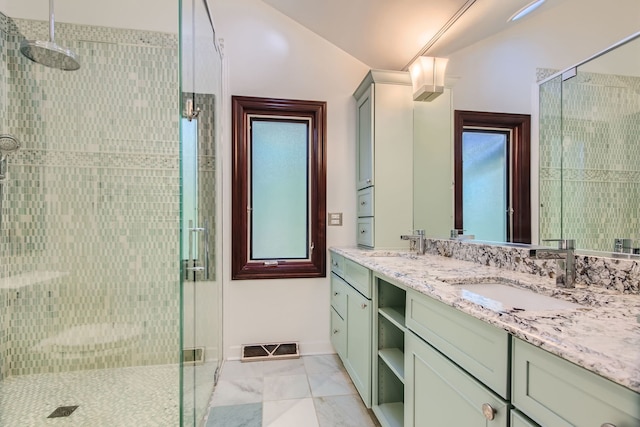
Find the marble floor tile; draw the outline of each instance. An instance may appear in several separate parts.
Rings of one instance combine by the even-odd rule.
[[[263,374],[266,378],[268,376],[289,375],[306,374],[305,367],[302,357],[297,359],[272,360],[263,362]]]
[[[343,395],[356,394],[356,390],[346,372],[338,371],[340,372],[333,372],[309,375],[309,379],[312,395],[315,397],[328,396]]]
[[[329,396],[313,398],[320,427],[374,427],[377,425],[373,420],[369,412],[365,407],[358,395],[346,395],[342,396]]]
[[[264,362],[260,361],[242,362],[238,360],[233,361],[226,361],[221,369],[220,380],[226,380],[230,379],[262,377],[264,376]]]
[[[306,398],[311,397],[309,385],[307,376],[303,374],[297,375],[287,375],[266,377],[264,378],[263,401],[293,399]]]
[[[213,407],[210,411],[208,417],[207,422],[205,427],[262,427],[262,403],[251,403],[253,404]]]
[[[305,356],[303,360],[307,374],[313,374],[331,372],[340,371],[345,369],[338,355],[332,354],[329,355]]]
[[[239,378],[231,380],[219,380],[212,397],[211,402],[211,406],[219,406],[236,405],[250,403],[257,403],[262,401],[263,391],[263,378]]]
[[[284,400],[263,402],[263,427],[319,427],[312,398],[304,399]]]

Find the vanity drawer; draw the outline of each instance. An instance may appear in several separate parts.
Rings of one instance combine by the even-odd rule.
[[[333,273],[331,276],[331,305],[339,315],[343,318],[345,318],[347,313],[347,298],[349,286],[345,281]]]
[[[508,399],[509,385],[509,334],[505,331],[492,326],[482,321],[426,296],[409,289],[407,293],[406,316],[406,326],[423,339],[448,357],[454,362],[503,398]]]
[[[513,370],[512,403],[520,410],[537,423],[543,426],[601,426],[607,423],[619,427],[640,426],[640,394],[617,384],[548,352],[519,339],[514,339],[513,352]]]
[[[344,257],[336,253],[332,252],[331,253],[331,271],[337,274],[338,276],[343,277],[344,265]]]
[[[360,293],[368,299],[372,299],[371,271],[367,268],[348,259],[344,259],[344,278],[348,284],[349,284]]]
[[[357,217],[365,217],[374,216],[374,198],[374,187],[369,187],[358,191],[357,199]]]
[[[368,217],[366,218],[358,218],[357,225],[357,244],[362,246],[373,247],[374,245],[374,217]]]

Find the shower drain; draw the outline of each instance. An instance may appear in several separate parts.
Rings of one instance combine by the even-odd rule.
[[[46,418],[51,418],[66,417],[70,416],[79,406],[62,406],[57,408]]]

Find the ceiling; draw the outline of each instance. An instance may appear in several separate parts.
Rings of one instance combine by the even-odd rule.
[[[508,18],[521,8],[528,4],[530,0],[262,0],[268,4],[374,69],[403,70],[410,64],[415,56],[421,54],[424,47],[429,47],[426,54],[432,56],[444,56],[518,23],[507,23]],[[538,10],[551,7],[564,0],[548,0]]]

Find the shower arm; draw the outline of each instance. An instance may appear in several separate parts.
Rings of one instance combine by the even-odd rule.
[[[49,33],[50,41],[55,44],[55,29],[54,8],[54,0],[49,0]]]

